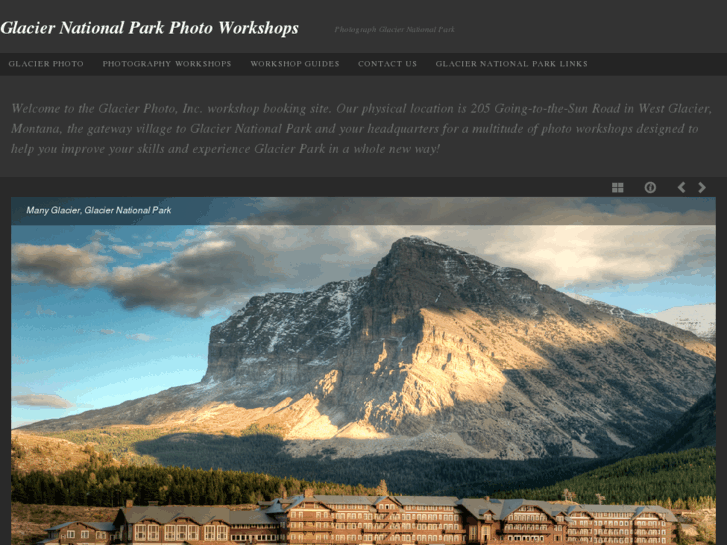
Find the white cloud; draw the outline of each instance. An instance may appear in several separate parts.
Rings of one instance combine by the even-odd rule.
[[[183,238],[179,238],[173,241],[158,241],[154,243],[157,248],[160,248],[172,250],[177,248],[179,246],[183,246],[189,243],[191,240]]]
[[[97,230],[88,239],[94,242],[107,242],[105,241],[114,242],[122,242],[122,239],[114,236],[111,233]]]
[[[59,283],[73,287],[89,287],[103,280],[108,275],[106,264],[114,259],[107,256],[101,256],[96,253],[103,247],[95,241],[81,248],[76,248],[69,245],[46,245],[14,244],[11,248],[11,264],[16,273],[16,277],[20,277],[24,281],[37,281],[42,280],[49,283]],[[24,273],[21,277],[17,272]]]
[[[601,199],[597,205],[585,198],[538,198],[448,197],[444,198],[400,197],[343,198],[339,197],[301,198],[283,197],[258,199],[254,200],[254,207],[261,212],[245,219],[246,224],[267,225],[452,225],[596,225],[679,224],[685,225],[710,224],[715,223],[715,212],[692,210],[682,213],[675,212],[653,211],[644,204],[637,205],[613,199]]]
[[[39,315],[55,315],[56,313],[55,311],[48,309],[44,309],[43,310],[42,305],[38,304],[36,308],[36,314]]]
[[[107,267],[112,258],[98,255],[96,247],[13,245],[14,271],[33,276],[36,281],[61,282],[74,287],[98,287],[106,290],[127,309],[145,306],[192,317],[207,313],[239,309],[249,297],[274,290],[300,291],[314,289],[326,282],[365,276],[387,252],[394,241],[414,233],[471,253],[498,265],[519,268],[539,282],[558,287],[588,284],[603,285],[650,282],[656,277],[686,274],[696,269],[715,267],[714,226],[640,225],[588,225],[588,214],[607,214],[575,198],[554,208],[545,201],[533,201],[528,209],[531,215],[545,219],[583,220],[584,225],[468,226],[439,225],[305,226],[277,225],[220,225],[186,230],[183,248],[175,243],[161,242],[153,244],[171,249],[171,258],[152,263]],[[480,207],[480,213],[518,214],[515,204],[509,199],[475,199],[473,204],[458,208],[464,215]],[[423,217],[425,203],[431,216],[447,218],[455,207],[450,198],[440,202],[412,202],[408,209],[412,219]],[[648,212],[644,207],[616,202],[609,214],[631,219],[648,217],[665,220],[665,212]],[[377,207],[377,213],[384,213],[386,207]],[[299,215],[308,210],[303,207],[296,210]]]
[[[11,397],[11,401],[23,406],[31,406],[55,408],[69,408],[74,406],[74,404],[54,394],[25,394]]]
[[[114,245],[110,248],[118,253],[126,256],[139,257],[141,255],[139,251],[129,246],[119,245]]]
[[[715,233],[714,227],[694,226],[690,227],[668,226],[572,226],[568,227],[543,226],[539,227],[500,227],[483,241],[481,256],[498,264],[522,269],[536,280],[556,287],[584,283],[623,284],[648,281],[662,275],[678,274],[714,263],[713,245]]]
[[[142,333],[138,333],[140,334],[126,335],[126,339],[137,340],[147,342],[151,341],[152,340],[156,338]]]

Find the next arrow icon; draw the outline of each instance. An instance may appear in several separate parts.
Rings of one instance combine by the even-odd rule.
[[[700,195],[706,188],[706,187],[700,180],[699,184],[700,188],[699,191]]]

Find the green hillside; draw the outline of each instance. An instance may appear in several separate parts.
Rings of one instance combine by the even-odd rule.
[[[285,493],[292,495],[302,493],[307,487],[319,494],[366,495],[381,493],[387,488],[383,482],[376,488],[305,481],[290,477],[280,478],[258,473],[152,466],[128,466],[116,467],[103,464],[98,456],[92,456],[92,460],[85,468],[69,470],[57,475],[42,471],[35,471],[25,474],[11,471],[11,501],[27,504],[82,505],[109,507],[120,506],[128,499],[133,499],[137,505],[146,505],[150,501],[157,501],[161,504],[219,505],[252,504],[262,500],[270,500]]]
[[[576,493],[575,501],[582,503],[597,503],[596,494],[605,495],[605,504],[641,504],[653,502],[669,507],[679,499],[685,506],[691,499],[691,503],[710,504],[710,497],[716,505],[716,447],[706,447],[673,453],[652,454],[623,460],[541,488],[522,488],[492,492],[495,498],[520,498],[550,501],[563,500],[563,489]]]

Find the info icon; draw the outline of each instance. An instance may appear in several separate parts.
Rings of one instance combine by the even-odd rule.
[[[652,181],[650,181],[645,184],[645,191],[650,194],[654,193],[656,190],[656,184]]]
[[[622,182],[613,182],[612,185],[612,193],[623,193],[624,191],[624,183]]]

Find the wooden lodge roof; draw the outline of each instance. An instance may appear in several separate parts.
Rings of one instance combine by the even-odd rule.
[[[216,520],[231,524],[278,524],[275,520],[268,516],[266,512],[261,510],[235,511],[225,507],[193,506],[143,506],[121,508],[115,523],[137,523],[145,521],[154,522],[165,524],[181,517],[190,518],[198,524],[203,525]],[[119,517],[125,519],[120,522]]]

